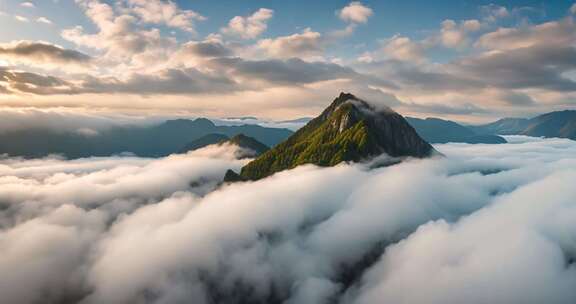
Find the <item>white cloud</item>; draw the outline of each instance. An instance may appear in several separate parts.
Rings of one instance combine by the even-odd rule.
[[[573,205],[576,143],[570,140],[509,137],[510,145],[438,145],[447,158],[408,162],[391,167],[368,170],[364,165],[343,165],[331,168],[302,167],[256,182],[227,185],[210,192],[227,167],[238,169],[242,162],[227,158],[213,158],[192,153],[155,160],[135,158],[99,158],[68,161],[57,159],[0,159],[0,228],[0,292],[9,303],[56,302],[71,298],[86,303],[177,303],[188,300],[197,303],[263,302],[273,299],[287,303],[372,303],[376,302],[443,303],[573,303],[576,297],[572,287],[576,282],[576,271],[572,265],[575,209]],[[357,276],[346,276],[356,269]]]
[[[492,23],[497,21],[503,18],[509,17],[510,16],[510,12],[506,7],[493,4],[488,4],[490,5],[481,6],[480,9],[482,15],[484,20],[487,22],[491,22]]]
[[[576,3],[574,3],[570,8],[570,12],[573,14],[576,14]]]
[[[500,28],[495,31],[487,33],[479,38],[476,45],[489,50],[509,50],[532,47],[543,46],[565,46],[573,44],[576,40],[576,25],[570,17],[559,21],[552,21],[540,24],[529,26],[525,26],[517,28]]]
[[[270,9],[265,8],[261,8],[255,12],[251,15],[246,17],[240,16],[236,16],[230,20],[227,27],[221,29],[221,32],[228,35],[235,36],[245,39],[252,39],[256,38],[266,31],[267,27],[267,22],[273,17],[274,11]]]
[[[465,20],[458,25],[455,21],[449,19],[442,22],[442,26],[440,34],[440,39],[442,44],[447,47],[452,48],[462,48],[466,46],[470,43],[469,34],[478,31],[481,27],[481,23],[477,20],[473,19],[469,20]]]
[[[181,10],[176,3],[170,0],[166,1],[160,0],[127,0],[129,9],[136,15],[140,17],[143,22],[155,24],[162,24],[190,32],[195,32],[194,25],[194,21],[202,21],[206,19],[205,17],[191,10]]]
[[[330,45],[336,45],[341,39],[352,35],[359,23],[365,23],[372,14],[372,10],[364,6],[359,2],[352,2],[336,14],[343,20],[349,23],[345,28],[322,33],[314,31],[310,28],[305,28],[301,33],[297,33],[290,35],[264,39],[260,40],[257,44],[258,48],[265,51],[265,55],[277,58],[302,58],[307,60],[328,61],[324,56],[325,49]],[[257,53],[257,57],[261,53]]]
[[[391,38],[385,41],[382,49],[385,54],[391,58],[399,60],[406,61],[419,62],[425,60],[425,56],[424,52],[426,47],[421,43],[413,41],[410,38],[402,36],[396,35]]]
[[[502,108],[494,106],[491,100],[468,102],[467,94],[471,98],[485,94],[485,90],[501,83],[508,83],[517,77],[506,77],[508,81],[492,81],[492,77],[487,78],[461,73],[450,64],[435,63],[436,56],[426,59],[426,51],[441,45],[459,50],[460,54],[447,53],[446,61],[459,63],[472,56],[481,55],[489,58],[492,52],[541,45],[565,45],[573,36],[573,25],[568,24],[572,17],[567,15],[561,20],[534,25],[528,22],[486,34],[474,45],[475,39],[483,33],[496,27],[498,23],[490,23],[488,19],[500,19],[512,15],[516,16],[519,10],[493,5],[481,7],[477,20],[446,20],[440,29],[430,32],[431,36],[421,39],[416,36],[399,34],[373,49],[370,43],[357,47],[342,39],[349,36],[375,13],[366,3],[346,1],[333,17],[344,21],[341,28],[319,30],[306,28],[306,22],[295,32],[280,36],[262,37],[271,24],[274,11],[258,7],[221,25],[222,32],[198,39],[191,34],[204,17],[188,4],[175,1],[124,0],[120,1],[78,0],[77,4],[92,24],[68,28],[61,32],[62,37],[93,58],[92,65],[82,68],[83,75],[71,74],[80,71],[75,68],[59,69],[59,64],[51,65],[19,61],[18,68],[34,74],[18,74],[0,83],[0,92],[5,96],[10,94],[11,100],[3,99],[0,103],[14,105],[25,102],[31,94],[52,94],[58,96],[42,96],[34,102],[58,106],[85,105],[98,107],[102,104],[124,109],[149,108],[155,106],[136,94],[151,95],[155,89],[164,98],[156,106],[187,110],[191,106],[204,113],[249,110],[238,105],[254,94],[259,96],[258,111],[267,116],[294,117],[296,107],[307,115],[318,109],[316,104],[306,109],[300,100],[305,96],[316,95],[309,91],[338,87],[326,77],[300,77],[315,80],[308,83],[284,81],[282,85],[301,94],[292,97],[293,107],[283,98],[283,108],[276,108],[261,100],[273,90],[263,76],[255,81],[220,64],[222,57],[237,57],[239,61],[266,61],[276,59],[300,58],[308,62],[316,61],[331,62],[359,71],[355,55],[361,53],[360,62],[378,64],[379,61],[395,61],[384,67],[374,68],[367,77],[372,81],[362,87],[357,80],[354,84],[338,78],[341,86],[353,86],[365,92],[375,89],[373,82],[397,82],[398,86],[390,90],[405,100],[419,99],[414,104],[426,99],[437,105],[444,103],[461,108],[466,108],[465,104],[482,103],[478,107],[486,110],[485,115],[497,115]],[[523,109],[514,114],[510,107],[507,114],[520,115],[536,113],[549,104],[568,106],[572,97],[570,82],[574,74],[568,65],[550,65],[551,74],[535,77],[512,88],[530,96],[536,103],[529,109]],[[28,75],[30,79],[35,74],[44,80],[53,75],[51,87],[38,85],[39,81],[20,83],[14,79]],[[44,17],[23,15],[30,22],[43,25],[52,22]],[[197,95],[208,92],[221,100],[216,108],[206,101],[215,97]],[[561,86],[538,86],[548,80],[552,82],[566,82]],[[215,79],[235,85],[209,86]],[[402,65],[392,78],[385,74]],[[261,39],[257,41],[240,41],[234,38]],[[78,98],[80,94],[92,93],[96,96]],[[268,73],[269,61],[260,64]],[[1,66],[16,62],[2,59]],[[457,117],[464,120],[483,119],[474,117]],[[483,50],[467,48],[471,45],[482,47]],[[525,65],[519,64],[514,67],[519,71]],[[541,27],[539,35],[532,27]],[[91,88],[84,89],[83,84],[91,84]],[[342,54],[340,48],[350,48]],[[328,99],[334,92],[322,96]],[[121,102],[128,97],[132,102]],[[189,32],[182,34],[178,28]],[[533,60],[529,66],[538,65]],[[523,75],[536,75],[531,72]]]
[[[365,5],[358,1],[352,1],[348,5],[337,12],[338,17],[342,20],[346,22],[357,23],[366,23],[369,17],[373,16],[373,10]]]
[[[53,22],[47,18],[45,17],[40,17],[36,19],[36,22],[41,23],[47,24],[49,25],[53,24]]]
[[[23,7],[30,8],[34,8],[37,7],[33,4],[35,3],[30,2],[22,2],[20,5]]]
[[[365,278],[366,283],[359,292],[361,296],[357,303],[372,303],[376,301],[418,303],[540,303],[544,302],[567,303],[574,301],[574,293],[570,287],[576,280],[576,274],[570,258],[574,251],[573,243],[566,235],[576,228],[568,219],[576,214],[573,203],[576,193],[569,181],[576,178],[572,161],[565,169],[558,167],[547,176],[494,200],[492,205],[456,222],[439,220],[420,227],[412,236],[391,247]],[[418,293],[402,292],[407,288],[416,289]]]
[[[324,41],[321,33],[313,31],[308,28],[301,33],[273,38],[269,39],[265,39],[258,41],[258,47],[266,51],[267,54],[273,57],[289,58],[294,57],[298,58],[312,56],[318,56],[322,54],[324,50]]]
[[[126,72],[126,70],[118,69],[118,63],[126,63],[125,69],[133,68],[142,71],[147,68],[152,69],[167,61],[169,57],[177,48],[176,38],[163,36],[160,30],[156,28],[149,28],[142,26],[139,18],[129,13],[140,8],[144,11],[137,13],[148,22],[162,22],[171,20],[175,15],[172,2],[161,2],[168,6],[167,12],[163,15],[153,15],[165,19],[152,20],[143,16],[146,6],[139,6],[148,3],[154,9],[162,9],[162,5],[156,7],[157,2],[135,2],[131,10],[116,7],[116,9],[108,4],[97,0],[80,0],[76,1],[84,11],[87,17],[96,25],[97,33],[92,34],[86,33],[83,27],[79,26],[63,30],[62,37],[78,45],[105,51],[102,62],[113,65],[117,72]]]
[[[14,18],[18,21],[27,23],[25,22],[29,22],[29,19],[23,16],[19,15],[15,15]]]

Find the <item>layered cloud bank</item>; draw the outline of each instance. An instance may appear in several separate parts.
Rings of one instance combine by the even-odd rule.
[[[207,149],[157,160],[126,157],[83,159],[71,161],[56,158],[29,160],[9,159],[0,160],[0,295],[8,303],[55,303],[70,302],[93,303],[366,303],[574,303],[576,296],[573,287],[576,283],[574,225],[576,191],[573,186],[576,179],[575,142],[567,140],[508,137],[510,143],[496,146],[456,144],[437,147],[447,158],[409,161],[392,167],[369,170],[366,165],[342,165],[331,168],[301,167],[258,182],[216,186],[227,168],[239,168],[243,163],[234,159],[232,150]]]
[[[434,17],[435,22],[418,25],[420,21],[411,22],[406,31],[392,32],[382,31],[382,20],[394,20],[397,10],[382,10],[381,4],[353,1],[336,6],[332,3],[319,3],[314,15],[332,27],[321,26],[308,15],[295,23],[288,7],[306,7],[306,3],[273,4],[269,7],[249,7],[220,12],[213,18],[191,8],[203,6],[183,1],[139,0],[106,1],[98,0],[77,0],[65,6],[75,21],[49,20],[41,14],[41,6],[49,12],[63,10],[60,4],[48,3],[38,7],[5,5],[14,12],[26,11],[26,17],[10,12],[0,13],[3,18],[20,18],[21,23],[37,20],[34,27],[14,31],[22,38],[0,41],[0,106],[68,107],[125,111],[136,110],[193,111],[199,115],[251,115],[279,119],[315,114],[336,91],[350,91],[368,100],[378,100],[404,113],[417,116],[444,116],[461,120],[488,120],[503,116],[527,116],[541,112],[571,108],[576,98],[576,48],[576,30],[574,10],[570,3],[560,2],[543,7],[486,5],[473,8],[459,19]],[[39,28],[38,22],[51,29],[50,42],[28,34]],[[424,11],[423,21],[430,18]]]

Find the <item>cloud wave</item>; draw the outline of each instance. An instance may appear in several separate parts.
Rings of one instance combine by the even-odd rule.
[[[575,142],[562,139],[541,139],[513,136],[507,144],[497,146],[456,144],[437,146],[446,159],[414,160],[392,167],[369,170],[365,165],[342,165],[332,168],[302,167],[256,182],[215,187],[227,168],[239,168],[243,162],[235,160],[232,153],[208,150],[156,160],[128,157],[100,158],[69,161],[58,159],[4,159],[0,161],[0,271],[0,294],[11,303],[56,302],[107,303],[237,303],[244,301],[259,303],[370,303],[385,301],[401,303],[573,303],[576,297],[572,287],[576,281],[573,237],[574,190],[572,184],[576,177]]]

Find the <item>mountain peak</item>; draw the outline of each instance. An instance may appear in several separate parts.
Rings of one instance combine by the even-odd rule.
[[[252,137],[247,136],[243,134],[238,134],[223,143],[228,143],[236,145],[241,148],[254,152],[247,156],[252,157],[257,156],[269,150],[269,147],[262,143]]]
[[[195,125],[209,128],[210,127],[214,127],[215,125],[211,120],[204,118],[198,118],[194,120],[193,121],[193,122]]]
[[[211,133],[197,139],[189,143],[183,148],[179,152],[184,153],[206,147],[212,145],[220,145],[229,144],[237,146],[242,150],[238,158],[252,158],[261,154],[267,151],[269,147],[252,137],[247,136],[241,133],[236,135],[231,138],[225,135],[216,133]]]
[[[369,107],[369,105],[364,101],[354,95],[350,93],[341,92],[340,94],[332,103],[328,108],[328,109],[332,108],[336,108],[348,102],[354,102],[358,105]]]
[[[229,137],[223,134],[215,133],[211,133],[200,137],[190,142],[183,147],[179,152],[184,153],[206,147],[207,146],[219,143],[225,141],[229,140]]]
[[[242,168],[240,177],[245,180],[255,180],[271,175],[276,172],[293,168],[299,165],[311,163],[320,166],[333,166],[340,163],[349,161],[356,162],[365,161],[382,154],[386,154],[392,157],[412,157],[421,158],[431,156],[435,151],[432,146],[423,140],[401,115],[389,109],[385,111],[380,111],[349,93],[342,93],[321,114],[282,143],[262,155]]]
[[[338,99],[348,100],[351,99],[359,99],[356,96],[350,93],[345,92],[341,92],[339,95]]]
[[[343,106],[347,105],[347,111],[360,112],[366,114],[378,112],[394,112],[389,108],[385,106],[376,107],[350,93],[341,92],[339,96],[327,107],[317,119],[325,120],[329,117]]]

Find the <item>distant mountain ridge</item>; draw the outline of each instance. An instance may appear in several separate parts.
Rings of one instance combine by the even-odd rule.
[[[543,114],[530,119],[524,118],[506,118],[487,124],[471,127],[479,133],[488,134],[517,135],[523,135],[539,137],[553,137],[566,138],[576,140],[576,110],[564,110]]]
[[[196,150],[214,145],[220,146],[228,144],[242,148],[237,154],[238,159],[245,158],[252,158],[260,155],[269,150],[269,147],[253,138],[242,134],[238,134],[231,138],[222,134],[208,134],[186,145],[180,152],[183,153]]]
[[[50,130],[40,129],[30,129],[0,133],[0,154],[7,154],[11,156],[32,157],[42,157],[52,154],[61,154],[69,158],[76,158],[96,156],[108,156],[128,152],[140,157],[160,157],[179,152],[187,144],[203,136],[216,133],[231,137],[241,134],[252,137],[266,145],[273,146],[290,136],[293,132],[287,129],[269,128],[256,125],[224,126],[218,126],[208,119],[200,118],[194,120],[182,119],[169,120],[158,125],[146,127],[136,126],[117,127],[107,130],[101,131],[98,135],[92,136],[70,133],[58,133]]]
[[[529,123],[529,119],[525,118],[503,118],[494,122],[482,125],[476,125],[470,126],[470,128],[481,134],[489,134],[512,135],[516,135],[521,133],[527,128]]]
[[[464,126],[452,121],[435,118],[429,118],[423,119],[408,117],[406,119],[416,130],[421,137],[430,143],[462,143],[477,144],[481,143],[488,144],[499,144],[508,142],[505,139],[499,136],[490,134],[478,134],[470,128]]]
[[[247,156],[254,157],[260,155],[268,151],[270,148],[264,144],[260,142],[254,138],[247,136],[243,134],[239,134],[221,143],[226,144],[230,144],[235,145],[243,149],[254,152],[254,153]]]
[[[184,153],[192,151],[216,144],[226,141],[230,139],[229,137],[223,134],[214,133],[210,133],[192,141],[184,146],[180,151],[180,153]]]
[[[393,157],[412,157],[421,158],[428,157],[436,153],[433,147],[421,138],[402,116],[390,109],[377,109],[349,93],[341,93],[321,114],[291,136],[286,140],[243,167],[238,175],[228,171],[226,181],[247,180],[256,180],[266,177],[283,170],[290,169],[303,164],[315,164],[321,166],[333,166],[345,161],[351,161],[356,162],[366,160],[385,153]]]

